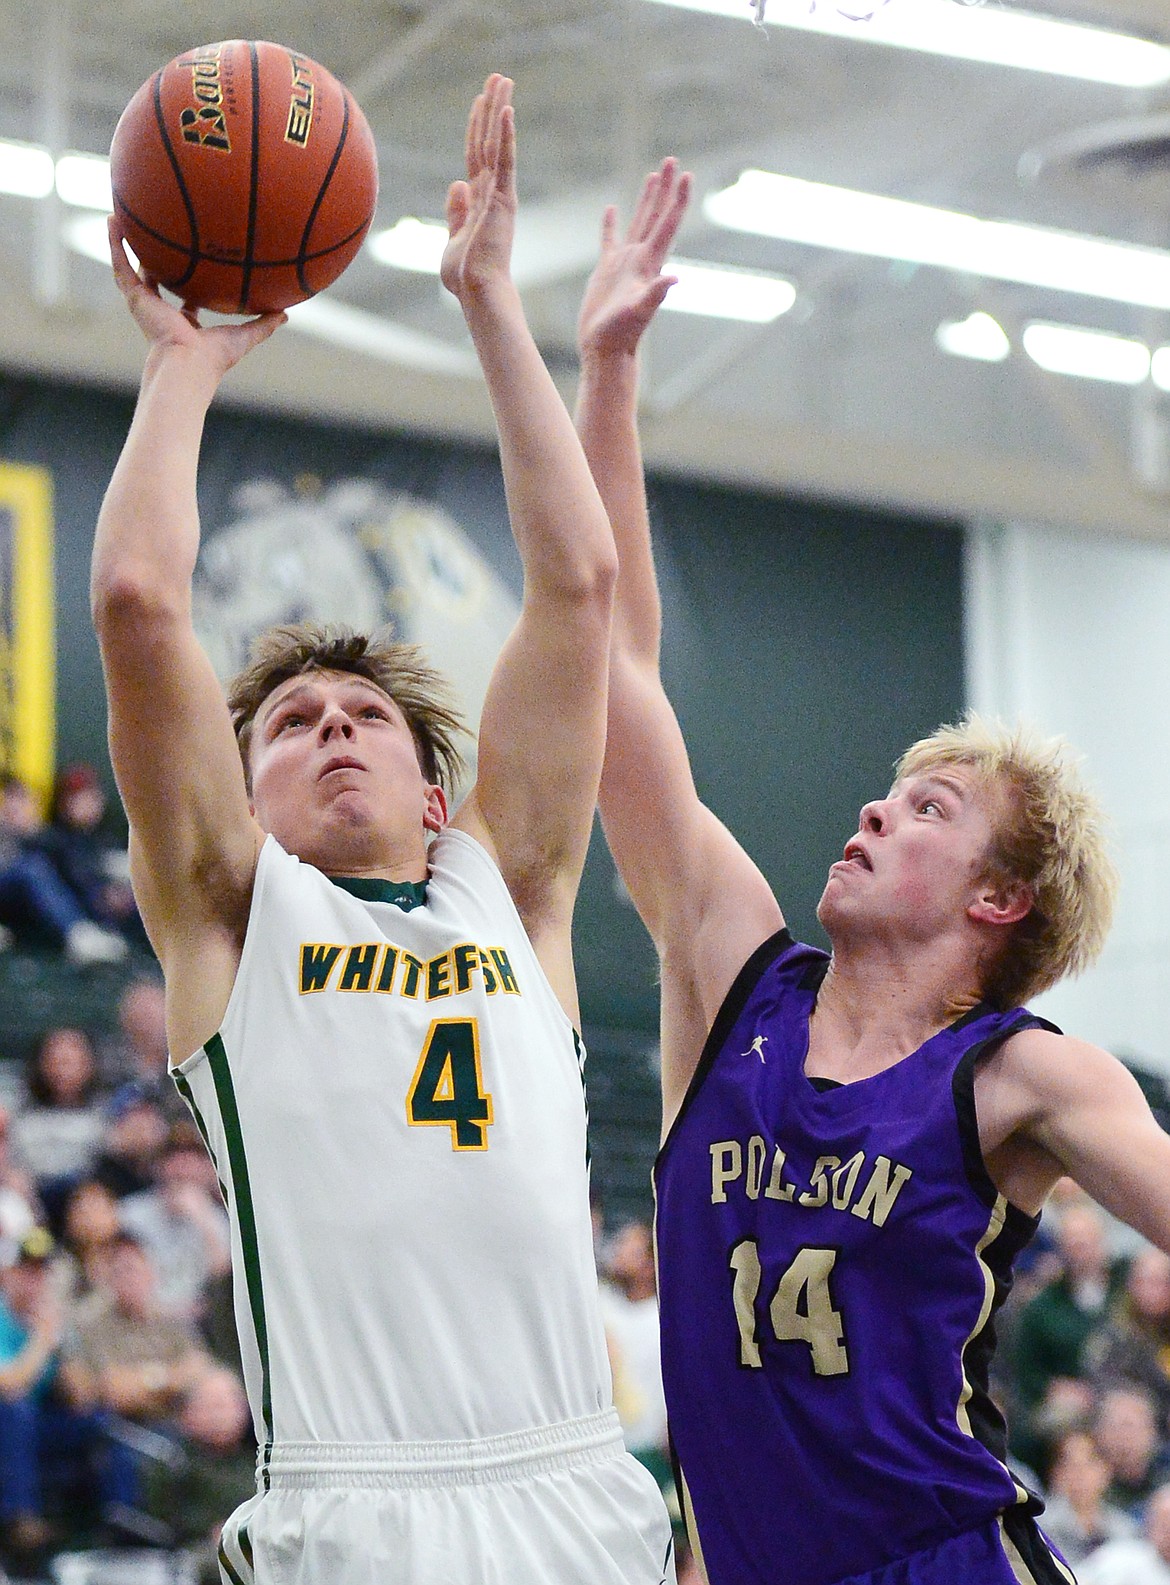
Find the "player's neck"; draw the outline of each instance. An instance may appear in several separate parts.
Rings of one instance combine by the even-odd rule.
[[[863,952],[836,951],[819,993],[811,1025],[808,1070],[811,1076],[848,1080],[879,1072],[919,1048],[925,1041],[977,1005],[981,997],[949,953],[941,951],[908,959],[902,955],[870,950]],[[968,991],[955,988],[970,983]]]

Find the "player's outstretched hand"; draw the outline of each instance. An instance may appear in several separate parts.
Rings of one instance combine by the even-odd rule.
[[[515,182],[515,143],[511,79],[493,73],[475,100],[469,116],[465,145],[467,178],[452,183],[447,196],[446,213],[449,235],[441,266],[442,283],[463,303],[491,279],[508,278],[517,205]]]
[[[111,217],[108,224],[114,278],[134,318],[151,346],[173,345],[194,348],[208,359],[216,373],[222,376],[254,347],[269,337],[288,317],[283,313],[267,313],[242,322],[215,326],[200,326],[195,308],[181,308],[163,299],[156,280],[133,269],[126,254],[123,234],[115,217]]]
[[[686,209],[691,192],[692,176],[679,170],[676,158],[666,158],[659,170],[648,175],[624,239],[617,236],[617,209],[610,205],[603,216],[600,258],[586,287],[578,319],[578,344],[581,356],[632,353],[675,279],[661,272]]]

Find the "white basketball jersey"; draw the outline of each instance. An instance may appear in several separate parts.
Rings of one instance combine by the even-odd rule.
[[[599,1312],[587,1196],[586,1120],[580,1044],[537,961],[502,877],[484,849],[465,833],[447,829],[431,845],[426,889],[376,881],[333,881],[267,839],[261,853],[241,962],[220,1033],[175,1070],[208,1143],[232,1218],[235,1306],[258,1441],[362,1443],[475,1439],[595,1414],[612,1400]]]

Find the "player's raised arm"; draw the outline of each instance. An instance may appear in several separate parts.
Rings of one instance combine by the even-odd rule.
[[[129,820],[136,892],[151,939],[166,970],[177,947],[197,935],[202,926],[244,917],[261,834],[250,814],[241,765],[222,691],[194,632],[191,616],[191,583],[199,542],[195,472],[206,411],[224,373],[283,320],[281,315],[210,329],[162,299],[154,285],[132,271],[114,221],[110,224],[115,279],[149,345],[135,416],[100,512],[93,554],[91,600],[106,681],[112,761]]]
[[[672,281],[661,272],[689,199],[690,178],[670,159],[647,178],[625,237],[619,237],[613,208],[604,217],[601,255],[582,302],[578,335],[582,363],[576,423],[613,526],[621,563],[612,638],[607,747],[601,789],[601,809],[606,835],[619,869],[661,954],[687,979],[690,965],[708,1024],[747,955],[783,921],[766,882],[731,834],[699,800],[678,721],[662,684],[659,667],[661,613],[654,566],[637,422],[640,340]]]
[[[529,333],[509,266],[516,207],[511,82],[494,75],[477,100],[467,128],[467,180],[453,183],[448,200],[449,241],[442,267],[443,282],[459,298],[482,365],[495,412],[510,518],[525,572],[521,616],[497,663],[481,718],[477,786],[455,821],[490,841],[548,971],[552,954],[562,966],[552,974],[562,1001],[573,996],[566,979],[569,917],[588,842],[604,747],[606,671],[616,560],[607,518],[567,411]]]

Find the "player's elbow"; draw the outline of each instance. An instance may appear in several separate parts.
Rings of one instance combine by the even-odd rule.
[[[91,583],[91,616],[102,647],[128,640],[137,642],[187,616],[189,605],[187,598],[178,596],[175,590],[143,570],[132,567],[121,567],[101,572],[96,571]]]

